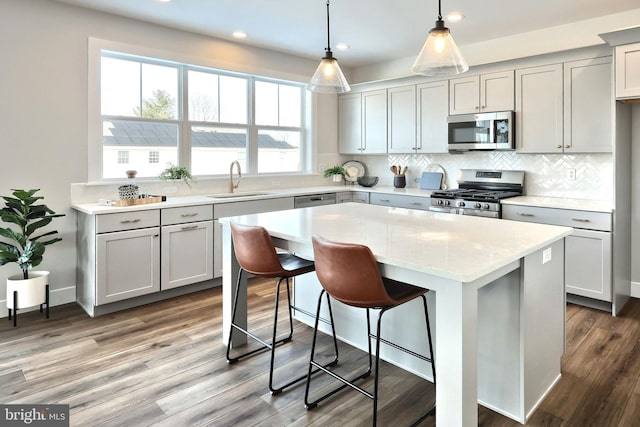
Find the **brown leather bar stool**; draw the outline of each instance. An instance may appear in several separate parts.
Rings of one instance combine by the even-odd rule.
[[[277,387],[273,386],[273,378],[275,351],[276,345],[291,341],[293,334],[293,325],[289,278],[314,271],[314,262],[299,257],[290,253],[278,253],[267,230],[259,226],[250,226],[231,223],[231,231],[235,254],[240,266],[233,307],[231,329],[228,342],[226,356],[228,363],[234,363],[241,359],[268,349],[271,351],[269,378],[269,389],[273,395],[278,394],[288,387],[306,378],[306,374],[292,380],[283,385]],[[258,277],[269,278],[278,278],[276,289],[274,320],[271,343],[266,341],[235,323],[235,318],[238,302],[238,297],[243,271]],[[283,280],[286,284],[289,318],[289,334],[283,338],[277,339],[277,330],[280,288]],[[262,344],[259,348],[231,357],[231,345],[233,329],[238,330]],[[334,331],[333,335],[336,357],[330,364],[336,364],[338,355],[338,349]],[[331,323],[333,328],[333,319],[331,314]]]
[[[323,289],[318,300],[317,315],[319,315],[324,294],[330,307],[330,296],[340,302],[353,307],[365,308],[367,317],[369,363],[367,371],[351,379],[347,379],[318,364],[314,359],[318,322],[316,321],[305,394],[305,407],[312,410],[320,402],[347,387],[351,387],[373,400],[373,426],[377,425],[377,415],[380,341],[431,363],[435,382],[435,364],[433,356],[431,332],[426,297],[427,289],[382,277],[373,254],[367,246],[355,244],[333,242],[318,236],[312,236],[316,273]],[[426,329],[429,345],[429,357],[425,356],[381,338],[380,334],[382,317],[388,310],[419,297],[422,298],[426,323]],[[309,392],[311,380],[311,372],[314,367],[328,374],[343,384],[309,403]],[[373,337],[376,341],[374,381],[373,394],[356,385],[355,381],[368,377],[372,370],[372,360],[371,341]],[[376,335],[371,334],[370,319],[370,309],[380,309],[378,317]],[[435,413],[435,406],[414,423],[415,425]]]

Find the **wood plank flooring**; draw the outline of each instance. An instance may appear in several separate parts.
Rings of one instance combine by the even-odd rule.
[[[273,398],[268,391],[268,354],[264,353],[231,365],[227,365],[221,337],[221,292],[218,288],[91,319],[76,303],[52,308],[49,321],[37,312],[19,314],[17,329],[5,317],[0,324],[0,403],[66,403],[71,407],[71,426],[365,426],[371,423],[371,401],[349,389],[308,412],[303,405],[304,385],[296,386]],[[563,358],[563,377],[527,423],[532,426],[640,426],[640,300],[634,299],[625,308],[622,314],[615,318],[603,312],[573,305],[567,306],[567,351]],[[383,362],[379,419],[380,426],[410,425],[435,399],[434,385]],[[276,382],[306,371],[311,335],[310,328],[296,321],[294,342],[278,349]],[[250,283],[250,325],[268,337],[275,287],[271,281],[253,279]],[[341,344],[340,365],[349,370],[364,366],[364,353]],[[479,426],[515,426],[519,424],[479,405]],[[435,420],[430,417],[422,426],[435,426]],[[316,382],[321,386],[329,380],[324,376]],[[326,355],[331,355],[327,344]]]

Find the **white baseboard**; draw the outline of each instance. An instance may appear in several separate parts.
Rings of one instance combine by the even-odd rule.
[[[631,285],[631,297],[640,298],[640,282],[633,282],[632,280]]]
[[[52,307],[69,303],[76,301],[76,286],[70,286],[65,288],[59,289],[55,289],[50,291],[50,306]],[[6,300],[0,300],[0,318],[4,318],[8,317],[7,302]],[[39,306],[34,306],[36,307],[32,307],[20,310],[19,312],[25,312],[39,310]]]

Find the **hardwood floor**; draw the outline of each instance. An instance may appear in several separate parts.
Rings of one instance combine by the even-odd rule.
[[[221,292],[219,288],[91,319],[75,304],[52,308],[49,321],[37,312],[20,314],[17,329],[5,318],[0,325],[0,403],[64,403],[70,405],[72,426],[351,426],[370,425],[371,402],[351,389],[307,412],[303,405],[304,385],[294,387],[273,398],[268,391],[268,354],[264,353],[232,365],[227,365],[221,337]],[[618,318],[606,313],[574,305],[567,307],[567,351],[563,359],[563,377],[527,423],[532,426],[640,426],[640,300],[633,299]],[[433,385],[384,362],[382,366],[379,426],[408,425],[421,415],[421,410],[434,403],[435,393]],[[294,342],[278,349],[276,379],[306,371],[311,330],[296,322]],[[272,311],[274,287],[271,281],[252,279],[250,287],[251,328],[262,328],[267,336]],[[479,426],[515,426],[519,424],[479,405]],[[363,353],[341,344],[341,366],[348,368],[363,358]],[[430,417],[422,426],[435,426],[435,420]],[[318,382],[327,381],[324,375]]]

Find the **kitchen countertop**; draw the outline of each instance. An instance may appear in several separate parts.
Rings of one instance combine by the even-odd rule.
[[[487,218],[369,205],[344,204],[337,208],[333,205],[315,207],[310,209],[282,211],[234,217],[240,223],[265,226],[273,236],[294,241],[309,242],[313,233],[332,240],[364,244],[371,248],[378,261],[462,282],[472,282],[553,242],[570,234],[572,228],[514,221],[497,221]],[[478,250],[478,245],[473,242],[481,242],[482,250]]]
[[[228,197],[229,193],[220,193],[209,195],[167,197],[166,202],[153,203],[121,207],[106,205],[101,205],[97,203],[73,203],[72,208],[86,214],[93,215],[126,212],[157,209],[163,209],[187,206],[228,203],[246,201],[268,199],[283,197],[291,197],[325,193],[333,193],[355,191],[375,192],[379,193],[429,197],[432,190],[424,190],[417,188],[410,188],[398,189],[391,186],[365,187],[354,185],[345,186],[331,186],[295,188],[276,190],[262,190],[240,191],[236,192],[237,196]]]
[[[424,197],[430,197],[432,190],[425,190],[417,188],[395,188],[391,186],[364,187],[356,185],[348,185],[344,186],[331,186],[296,188],[273,190],[262,190],[240,191],[233,197],[228,197],[229,193],[221,193],[209,195],[168,197],[165,202],[120,207],[105,205],[101,205],[97,203],[72,203],[72,208],[84,213],[92,215],[179,207],[209,204],[217,204],[286,197],[291,197],[315,194],[345,192],[354,191]],[[501,200],[502,204],[578,210],[609,213],[613,211],[611,202],[607,201],[538,196],[520,196]]]
[[[513,205],[530,206],[550,208],[578,210],[587,211],[609,213],[613,211],[612,203],[608,201],[581,199],[562,198],[556,197],[534,196],[520,196],[518,197],[513,197],[501,200],[501,204],[506,205]]]

